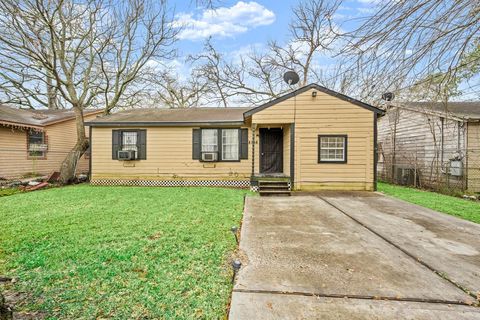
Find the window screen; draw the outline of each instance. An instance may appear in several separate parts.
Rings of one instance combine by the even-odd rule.
[[[28,153],[29,157],[40,158],[41,158],[45,157],[46,153],[46,149],[45,138],[44,132],[32,130],[31,129],[28,133]]]
[[[319,162],[346,162],[346,146],[347,136],[319,136]]]
[[[134,131],[123,131],[122,134],[122,149],[123,151],[132,150],[138,153],[138,148],[137,144],[138,140],[138,132]]]
[[[204,152],[218,152],[218,130],[216,129],[203,129],[201,134],[202,138],[201,151]]]
[[[222,129],[222,160],[239,160],[239,129]]]

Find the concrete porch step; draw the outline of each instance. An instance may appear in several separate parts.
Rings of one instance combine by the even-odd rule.
[[[292,193],[288,190],[260,190],[259,192],[260,196],[290,196],[291,194]]]

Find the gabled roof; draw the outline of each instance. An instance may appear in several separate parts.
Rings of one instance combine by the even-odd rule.
[[[244,123],[243,113],[251,109],[249,108],[232,107],[228,108],[199,107],[195,108],[177,108],[173,109],[159,108],[144,108],[130,109],[99,117],[86,123],[86,125],[93,126],[115,126],[119,125],[126,126],[172,126],[205,125],[240,125]]]
[[[252,115],[255,113],[265,109],[297,95],[312,89],[314,89],[327,94],[348,102],[371,111],[383,115],[384,111],[373,106],[365,103],[358,100],[316,84],[312,83],[289,93],[279,97],[257,107],[245,112],[244,116],[247,117]]]
[[[24,127],[35,128],[41,128],[45,126],[75,118],[74,110],[68,109],[53,110],[43,109],[23,109],[15,108],[4,105],[0,105],[0,124],[4,125]],[[85,110],[85,114],[99,113],[103,110]]]
[[[472,102],[449,102],[446,104],[442,102],[404,102],[392,103],[392,105],[397,107],[406,109],[417,112],[430,114],[434,114],[440,116],[452,116],[459,119],[464,120],[480,120],[480,101],[476,101]]]

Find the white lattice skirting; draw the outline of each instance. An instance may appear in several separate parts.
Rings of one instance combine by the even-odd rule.
[[[219,187],[242,188],[250,188],[250,180],[133,180],[111,179],[95,179],[91,181],[91,185],[106,186],[141,186],[164,187]]]

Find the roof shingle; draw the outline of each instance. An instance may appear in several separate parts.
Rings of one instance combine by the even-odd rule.
[[[244,118],[243,114],[252,108],[235,107],[225,108],[201,107],[196,108],[183,108],[171,109],[155,108],[131,109],[104,116],[98,117],[86,124],[91,125],[124,124],[179,124],[186,123],[220,123],[243,122]]]
[[[70,109],[51,110],[27,109],[22,109],[14,108],[4,105],[0,105],[0,123],[6,123],[16,125],[22,125],[28,127],[42,127],[58,121],[66,120],[75,117],[74,111]],[[100,112],[100,110],[85,110],[85,114]]]
[[[409,108],[414,109],[420,112],[426,112],[431,111],[440,113],[449,114],[463,119],[472,120],[476,120],[480,119],[480,101],[473,102],[449,102],[446,104],[439,102],[405,102],[399,104]]]

